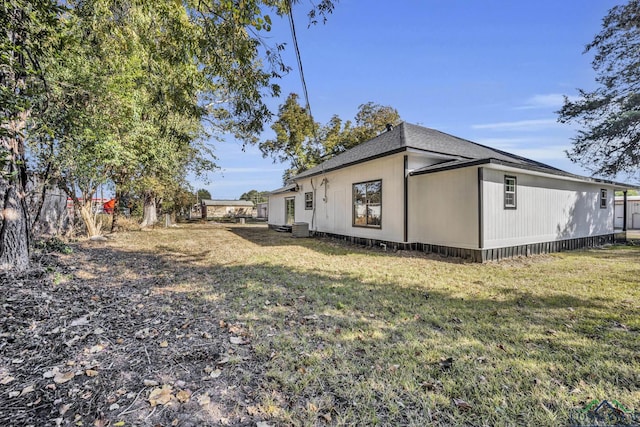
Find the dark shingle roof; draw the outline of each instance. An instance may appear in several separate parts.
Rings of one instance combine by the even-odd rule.
[[[445,156],[450,156],[452,160],[473,160],[491,158],[539,168],[548,169],[550,173],[559,172],[560,170],[539,162],[479,144],[432,129],[403,122],[389,131],[384,132],[376,137],[330,159],[317,166],[299,174],[295,178],[302,178],[337,169],[358,163],[404,151],[409,148]]]

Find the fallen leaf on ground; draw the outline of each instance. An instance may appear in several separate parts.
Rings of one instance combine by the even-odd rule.
[[[146,379],[143,381],[144,386],[153,387],[159,385],[158,381]]]
[[[14,380],[15,380],[15,378],[11,376],[6,376],[8,377],[5,377],[0,380],[0,384],[3,385],[4,385],[8,384]]]
[[[201,406],[205,406],[209,405],[210,401],[210,397],[209,395],[205,393],[198,398],[198,402]]]
[[[242,326],[236,325],[229,325],[228,328],[229,332],[233,334],[240,335],[244,335],[247,333],[246,332]]]
[[[242,345],[247,343],[247,341],[240,337],[231,336],[230,338],[230,342],[231,344]]]
[[[52,378],[57,374],[59,373],[59,368],[57,367],[55,367],[48,371],[47,371],[43,374],[43,378]]]
[[[163,385],[162,387],[156,388],[152,390],[148,398],[148,400],[152,407],[159,405],[164,405],[170,402],[173,397],[172,392],[172,387],[169,385]]]
[[[191,396],[191,392],[187,390],[181,390],[176,394],[176,398],[182,403],[184,403],[188,402]]]
[[[62,384],[67,382],[74,378],[75,374],[74,372],[67,372],[65,373],[59,372],[54,376],[53,381],[57,384]]]
[[[88,315],[86,315],[72,321],[70,325],[70,326],[74,327],[75,326],[84,326],[89,324]]]
[[[35,387],[32,385],[30,385],[26,387],[20,392],[20,396],[23,396],[34,391],[35,391]]]
[[[217,378],[221,376],[222,371],[218,369],[214,369],[210,374],[210,377],[213,378]]]
[[[168,341],[165,340],[163,341],[159,344],[160,347],[165,348],[169,346]]]
[[[466,410],[464,411],[471,409],[472,407],[470,404],[463,400],[454,398],[452,402],[456,405],[455,406],[462,410]]]
[[[257,421],[256,427],[274,427],[273,425],[268,423],[268,422],[263,421],[259,421],[258,423]]]
[[[421,384],[421,385],[424,390],[431,391],[437,390],[442,388],[442,384],[441,382],[436,380],[437,381],[426,381],[422,383]]]
[[[104,350],[105,346],[101,344],[98,344],[93,346],[89,349],[89,353],[94,354]]]
[[[88,368],[85,372],[85,376],[86,375],[89,377],[94,377],[98,375],[98,371],[89,369]]]

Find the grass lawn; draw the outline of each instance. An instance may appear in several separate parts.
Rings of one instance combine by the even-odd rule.
[[[201,407],[175,407],[175,414],[209,408],[198,420],[208,424],[288,426],[363,425],[490,425],[567,426],[571,412],[594,400],[615,400],[640,413],[640,246],[619,246],[541,256],[480,265],[412,252],[381,252],[318,239],[298,239],[254,225],[191,224],[174,228],[118,234],[108,242],[78,244],[63,260],[76,266],[67,273],[52,272],[53,287],[66,287],[79,294],[87,285],[92,309],[105,317],[99,353],[77,352],[93,358],[98,380],[116,359],[124,366],[144,366],[141,376],[129,372],[127,385],[108,385],[106,373],[100,386],[107,397],[110,387],[124,390],[106,403],[93,399],[105,420],[118,425],[154,425],[172,421],[173,416],[151,403],[150,388],[142,388],[142,379],[153,375],[166,383],[178,369],[196,379],[185,386],[192,400],[217,385],[220,397],[245,389],[231,418],[225,418],[200,396]],[[240,343],[224,337],[224,363],[209,362],[218,378],[199,383],[199,368],[187,364],[191,343],[185,311],[211,323],[193,336],[213,338],[224,330],[240,335]],[[122,318],[119,324],[137,331],[132,344],[123,343],[124,331],[109,332],[109,318]],[[102,286],[122,295],[128,286],[136,286],[135,293],[121,300],[97,289]],[[156,325],[165,343],[152,345],[149,327]],[[26,383],[7,358],[7,373]],[[115,401],[122,407],[111,415],[107,409]],[[62,384],[51,398],[64,399]],[[91,377],[87,379],[84,388],[98,387]],[[111,279],[107,284],[97,279],[108,272]],[[36,385],[42,383],[41,374],[34,368]],[[183,304],[181,319],[176,320],[178,304]],[[30,330],[39,331],[38,322],[31,322]],[[80,342],[72,337],[69,352]]]
[[[118,237],[113,246],[167,257],[170,286],[162,291],[195,293],[194,304],[221,303],[226,309],[223,321],[243,324],[263,374],[253,409],[275,425],[463,425],[567,425],[570,412],[594,399],[615,399],[640,411],[640,247],[615,246],[603,249],[571,252],[484,265],[467,263],[409,252],[385,253],[314,239],[296,239],[255,226],[222,226],[198,225],[147,233],[134,233]]]

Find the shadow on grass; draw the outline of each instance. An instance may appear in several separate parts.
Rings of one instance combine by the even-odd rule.
[[[361,245],[351,244],[345,241],[328,237],[313,237],[303,238],[293,237],[291,233],[278,232],[264,227],[247,227],[237,226],[227,228],[228,231],[254,244],[266,247],[275,246],[300,246],[327,255],[366,254],[372,256],[387,257],[406,256],[406,254],[417,257],[455,264],[470,263],[470,261],[454,257],[444,257],[437,254],[433,254],[416,251],[395,251],[391,250],[387,251],[379,247],[368,247]]]
[[[135,258],[112,247],[90,248],[92,268],[112,270],[110,286],[134,286],[142,291],[157,291],[193,294],[194,312],[210,312],[221,320],[247,323],[252,331],[252,347],[269,380],[263,383],[265,395],[276,392],[285,396],[282,405],[302,424],[306,399],[327,395],[333,396],[334,416],[349,414],[351,423],[371,422],[369,411],[376,412],[375,419],[384,424],[410,424],[425,420],[425,412],[432,404],[448,414],[447,423],[464,422],[498,424],[518,423],[520,406],[550,405],[534,395],[543,387],[545,396],[557,396],[559,388],[572,389],[583,374],[607,390],[638,389],[640,377],[619,380],[638,365],[638,329],[621,330],[611,334],[609,330],[623,319],[625,312],[608,312],[618,295],[575,296],[565,293],[536,294],[522,289],[495,288],[499,298],[479,297],[460,298],[443,286],[433,289],[426,285],[402,285],[386,280],[370,282],[353,273],[290,265],[258,264],[238,262],[232,265],[203,265],[211,252],[201,251],[176,257],[168,245],[156,247],[165,253],[135,252]],[[260,228],[230,227],[229,231],[256,244],[266,246],[301,246],[328,255],[345,255],[362,252],[305,239],[296,239]],[[434,402],[434,392],[442,399],[476,399],[476,409],[468,413]],[[398,385],[388,369],[396,364],[405,364],[410,371],[404,386]],[[500,419],[495,413],[495,407],[478,403],[480,399],[489,402],[513,400],[514,413],[508,407]],[[577,253],[591,262],[621,255],[610,250]],[[593,371],[604,355],[619,360],[619,368],[606,366],[606,376]],[[477,377],[481,371],[483,377],[494,374],[498,385],[486,388],[479,397]],[[394,393],[408,410],[393,412],[385,395]],[[439,360],[452,355],[457,361],[452,369],[443,369]],[[358,382],[383,388],[370,395],[357,387]],[[351,403],[358,399],[369,402],[369,408],[354,408]],[[638,264],[637,252],[621,253]],[[100,280],[87,280],[89,286],[104,286]],[[476,366],[482,358],[489,358],[488,366]],[[446,385],[420,386],[438,380]],[[541,385],[539,377],[548,378],[549,385]],[[135,279],[128,277],[131,270],[139,272]],[[372,252],[371,256],[393,256],[388,254]],[[322,372],[311,375],[314,365]],[[530,418],[523,424],[536,424]],[[512,395],[504,390],[518,390]]]

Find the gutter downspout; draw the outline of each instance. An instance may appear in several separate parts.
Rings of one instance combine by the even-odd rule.
[[[627,203],[628,205],[627,198],[627,190],[623,190],[623,226],[622,231],[626,232],[627,230]],[[614,203],[614,215],[615,213],[615,202]],[[615,196],[614,195],[614,199],[615,201]]]
[[[404,242],[407,243],[408,241],[408,175],[408,155],[404,155]]]
[[[478,246],[479,250],[483,250],[484,245],[483,222],[483,169],[481,166],[478,170]]]
[[[313,178],[311,178],[310,181],[313,192],[313,200],[312,202],[313,204],[311,224],[311,229],[313,229],[315,233],[317,230],[313,227],[315,227],[316,207],[317,202],[316,191],[316,187],[315,187],[313,182]]]

